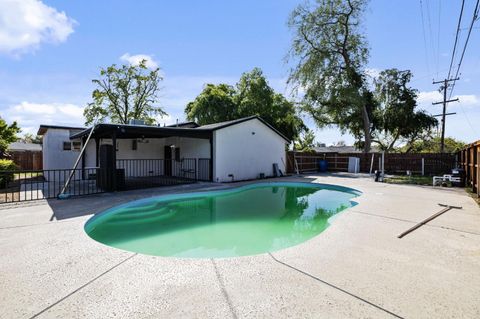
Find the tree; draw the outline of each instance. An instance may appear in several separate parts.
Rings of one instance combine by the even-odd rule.
[[[240,117],[244,117],[253,115],[257,115],[261,117],[285,135],[288,139],[292,140],[296,139],[299,135],[306,127],[299,116],[294,104],[286,99],[282,94],[276,93],[269,85],[261,69],[255,67],[252,71],[243,73],[239,81],[236,85],[237,94],[235,98],[238,109],[238,113]]]
[[[139,65],[123,65],[119,68],[114,64],[106,68],[102,68],[100,72],[100,79],[91,80],[97,87],[92,93],[93,102],[88,104],[84,111],[84,115],[86,119],[86,125],[92,124],[97,117],[99,122],[103,122],[108,119],[113,123],[128,124],[129,120],[134,119],[144,120],[148,124],[155,123],[155,117],[166,115],[162,108],[154,105],[159,101],[157,95],[160,89],[159,85],[162,78],[159,73],[159,68],[150,71],[146,66],[146,60],[142,60]]]
[[[42,137],[38,135],[34,135],[30,133],[26,133],[20,140],[25,143],[42,144]]]
[[[5,120],[0,117],[0,156],[3,156],[6,152],[10,143],[12,143],[18,140],[17,135],[21,130],[18,126],[16,122],[11,123],[13,124],[8,125]]]
[[[234,88],[232,86],[225,84],[213,85],[215,84],[207,84],[201,93],[196,97],[194,101],[188,103],[185,110],[188,119],[196,122],[200,125],[204,125],[219,122],[231,120],[238,118],[238,109],[235,103],[234,98],[236,93]]]
[[[434,137],[430,136],[429,138],[422,139],[406,145],[399,149],[400,152],[409,153],[439,153],[441,150],[441,137]],[[466,144],[462,141],[456,139],[452,137],[446,137],[445,140],[445,153],[455,153],[465,148]]]
[[[422,110],[416,110],[417,104],[417,91],[408,86],[412,76],[411,71],[400,71],[396,69],[390,69],[380,72],[378,77],[374,80],[375,90],[375,97],[379,105],[375,110],[374,115],[375,131],[373,131],[373,142],[376,142],[381,150],[388,152],[394,150],[397,142],[401,142],[411,144],[419,138],[425,132],[427,132],[437,125],[437,120],[433,117]]]
[[[371,121],[375,105],[372,93],[368,90],[365,78],[365,67],[368,55],[367,43],[360,31],[361,20],[362,14],[366,6],[366,0],[317,0],[315,6],[308,2],[300,5],[292,12],[289,22],[289,27],[294,30],[294,36],[290,53],[290,60],[294,60],[297,65],[290,70],[289,82],[297,90],[303,90],[303,110],[312,117],[319,127],[334,125],[338,126],[343,132],[348,131],[355,136],[358,146],[362,146],[365,152],[370,151],[372,130]]]
[[[295,143],[295,150],[303,152],[312,152],[314,151],[315,143],[315,136],[313,131],[308,129],[305,129],[302,134]]]
[[[296,107],[281,94],[277,93],[269,86],[268,82],[259,68],[255,68],[250,72],[243,73],[237,84],[233,87],[226,84],[212,85],[214,84],[207,84],[202,92],[191,102],[187,104],[185,111],[188,120],[196,121],[198,124],[202,125],[231,120],[248,116],[257,115],[261,117],[267,122],[277,129],[289,139],[294,140],[305,127],[302,119],[298,116]]]

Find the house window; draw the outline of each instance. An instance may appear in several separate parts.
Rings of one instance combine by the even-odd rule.
[[[71,142],[63,142],[63,150],[67,151],[68,149],[68,151],[71,150]]]
[[[81,149],[81,142],[75,141],[73,143],[72,141],[72,146],[74,147],[72,147],[74,151],[80,151]]]

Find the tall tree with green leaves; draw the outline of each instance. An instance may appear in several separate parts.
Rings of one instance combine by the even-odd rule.
[[[235,99],[238,110],[239,117],[244,117],[253,115],[257,115],[261,117],[266,121],[276,128],[291,140],[295,140],[306,127],[301,119],[293,102],[287,100],[283,95],[275,92],[270,86],[265,76],[260,68],[254,68],[252,71],[243,73],[240,79],[236,85],[236,92]]]
[[[163,109],[158,106],[158,94],[160,90],[160,83],[162,79],[159,68],[153,70],[149,70],[146,65],[146,60],[142,60],[138,65],[123,65],[118,67],[114,64],[106,68],[102,68],[100,72],[100,78],[92,80],[96,87],[92,94],[93,102],[89,103],[83,112],[86,119],[86,125],[92,124],[97,118],[99,122],[104,122],[108,120],[112,123],[124,124],[128,124],[129,120],[136,119],[143,120],[148,124],[152,124],[156,122],[156,117],[166,115]]]
[[[417,106],[417,91],[409,86],[412,75],[409,70],[403,71],[396,69],[388,69],[381,72],[378,77],[374,79],[375,91],[375,97],[378,102],[378,106],[375,110],[374,114],[375,130],[373,133],[373,141],[379,145],[380,149],[389,152],[396,148],[398,142],[405,144],[411,144],[421,137],[424,132],[428,132],[437,125],[437,120],[432,116],[421,110],[416,110]]]
[[[441,138],[438,136],[432,136],[432,134],[422,139],[419,139],[411,143],[409,143],[399,148],[398,151],[404,153],[441,153]],[[466,144],[465,142],[456,139],[452,137],[445,137],[445,153],[455,153],[465,148]]]
[[[315,142],[315,136],[313,131],[308,129],[305,129],[295,143],[295,149],[296,151],[305,152],[314,152]]]
[[[30,133],[26,133],[20,140],[25,143],[42,144],[42,137],[38,135],[34,135]]]
[[[231,120],[248,116],[257,115],[261,117],[270,124],[291,140],[297,138],[300,132],[305,129],[305,125],[300,117],[294,104],[286,99],[283,95],[275,92],[269,85],[267,80],[259,68],[254,68],[252,71],[243,73],[239,81],[234,87],[226,84],[212,85],[214,84],[207,84],[202,92],[191,102],[187,104],[185,111],[188,119],[194,121],[202,125]]]
[[[13,122],[13,123],[9,125],[5,120],[0,117],[0,155],[4,155],[6,152],[8,148],[9,144],[10,144],[18,140],[17,134],[20,133],[21,129],[18,126],[16,122]]]
[[[185,110],[186,115],[188,119],[196,122],[200,125],[204,125],[219,122],[231,120],[238,118],[238,110],[234,100],[236,92],[232,86],[225,84],[221,84],[217,85],[213,84],[207,84],[201,93],[196,97],[194,101],[188,103]]]
[[[303,108],[314,120],[319,127],[332,126],[338,126],[341,130],[350,132],[357,140],[357,146],[363,147],[364,151],[369,152],[371,145],[371,134],[373,129],[371,121],[375,105],[372,94],[368,88],[365,78],[365,68],[368,56],[368,46],[361,29],[361,19],[366,6],[367,0],[318,0],[299,5],[292,13],[289,20],[289,27],[295,32],[288,60],[296,65],[290,70],[289,82],[298,90],[303,92]]]

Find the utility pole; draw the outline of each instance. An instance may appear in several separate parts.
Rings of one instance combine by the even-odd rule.
[[[442,122],[441,139],[441,150],[442,154],[444,152],[445,136],[445,123],[446,115],[452,115],[452,113],[447,114],[446,110],[447,106],[447,102],[448,103],[460,100],[458,98],[449,100],[447,100],[447,95],[448,83],[452,81],[456,81],[460,79],[458,77],[454,79],[445,79],[442,81],[433,81],[433,84],[438,84],[442,83],[444,84],[440,87],[440,91],[443,90],[443,101],[431,103],[434,105],[443,104],[443,110],[441,115],[442,117],[441,124]]]

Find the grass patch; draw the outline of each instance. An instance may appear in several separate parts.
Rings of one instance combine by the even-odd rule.
[[[14,173],[14,180],[26,179],[30,179],[34,178],[41,177],[43,176],[43,172],[39,171],[41,172],[36,172]]]
[[[433,178],[429,176],[414,176],[398,175],[400,176],[395,176],[386,178],[385,177],[384,182],[392,184],[402,184],[421,185],[426,185],[431,186],[433,181]]]

